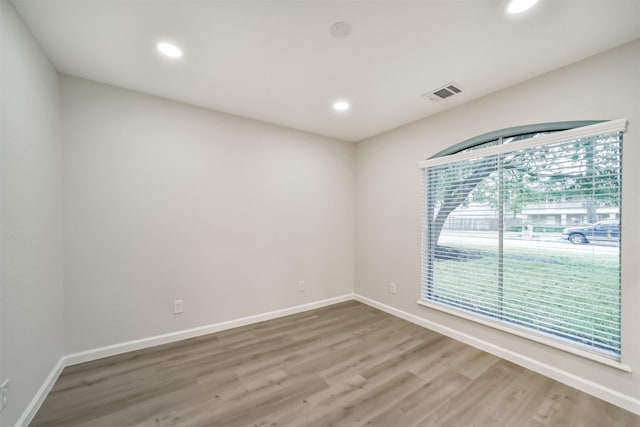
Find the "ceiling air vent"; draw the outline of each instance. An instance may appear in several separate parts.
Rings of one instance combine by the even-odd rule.
[[[461,92],[461,88],[460,90],[455,83],[449,83],[449,84],[430,92],[423,95],[422,94],[423,98],[428,99],[434,101],[440,101],[448,98]]]

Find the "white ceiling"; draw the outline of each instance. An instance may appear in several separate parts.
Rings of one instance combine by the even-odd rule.
[[[215,0],[14,0],[16,7],[60,72],[153,94],[233,114],[350,141],[358,141],[544,73],[640,37],[640,0],[613,1],[541,0],[530,12],[515,17],[504,14],[504,0],[379,1],[267,0],[257,1]],[[440,103],[426,102],[420,95],[454,80],[464,92]],[[185,49],[182,62],[161,59],[154,47],[158,40],[173,40]],[[352,34],[345,38],[332,38],[329,27],[339,20],[351,23]],[[335,113],[330,106],[338,99],[349,99],[352,109],[345,113]]]

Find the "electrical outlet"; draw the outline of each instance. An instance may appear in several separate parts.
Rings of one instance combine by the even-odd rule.
[[[175,300],[173,304],[173,314],[175,315],[184,313],[183,312],[183,300]]]
[[[0,386],[0,411],[4,410],[8,403],[9,391],[10,379],[6,379]]]
[[[392,294],[396,294],[397,290],[397,286],[396,283],[392,282],[390,282],[389,285],[389,292]]]
[[[299,281],[298,284],[298,291],[301,292],[305,291],[305,282],[303,281]]]

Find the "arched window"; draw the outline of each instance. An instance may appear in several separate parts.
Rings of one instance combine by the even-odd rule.
[[[424,181],[422,304],[594,358],[620,360],[620,238],[622,135],[626,127],[626,119],[606,122],[577,122],[527,126],[489,133],[456,145],[421,163]]]
[[[547,123],[519,126],[494,131],[477,136],[454,145],[431,156],[430,159],[442,157],[461,152],[469,151],[507,143],[515,142],[530,138],[546,135],[560,131],[564,131],[581,127],[602,123],[604,121],[571,121]]]

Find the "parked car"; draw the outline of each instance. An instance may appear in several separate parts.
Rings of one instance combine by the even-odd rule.
[[[574,244],[581,244],[598,241],[619,241],[620,237],[620,225],[619,220],[605,220],[597,223],[584,226],[574,227],[569,227],[564,229],[562,235],[563,239],[567,239]]]

